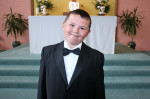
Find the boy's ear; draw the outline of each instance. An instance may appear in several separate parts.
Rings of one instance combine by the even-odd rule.
[[[65,24],[65,22],[63,22],[62,25],[63,30],[64,30]]]
[[[91,33],[91,31],[90,29],[87,36]]]
[[[91,32],[91,30],[89,29],[88,36]]]
[[[91,32],[91,31],[90,29],[86,35],[86,38]]]

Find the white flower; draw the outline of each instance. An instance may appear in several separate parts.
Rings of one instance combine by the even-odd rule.
[[[45,8],[43,7],[45,6],[41,6],[41,9]]]
[[[101,6],[100,9],[103,13],[105,10],[105,6]]]
[[[100,9],[100,6],[97,6],[98,9]]]

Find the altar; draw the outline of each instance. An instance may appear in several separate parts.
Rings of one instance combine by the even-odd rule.
[[[55,44],[64,40],[64,35],[62,27],[62,24],[65,18],[65,16],[29,16],[29,30],[30,48],[30,53],[35,54],[40,54],[44,46]],[[117,23],[117,17],[115,16],[91,16],[92,22],[91,28],[91,32],[88,36],[84,41],[87,45],[104,53],[105,54],[114,54],[115,44],[115,35]]]

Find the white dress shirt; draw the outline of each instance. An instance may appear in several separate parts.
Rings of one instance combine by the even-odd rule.
[[[73,74],[74,70],[76,66],[79,55],[78,55],[71,53],[68,55],[64,56],[64,61],[66,73],[68,84],[69,84]],[[64,41],[64,48],[66,48],[72,50],[78,48],[81,50],[82,43],[81,43],[74,48],[72,49],[70,48],[66,41]]]

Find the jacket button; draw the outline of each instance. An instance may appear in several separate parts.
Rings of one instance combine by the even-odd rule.
[[[70,94],[70,91],[68,90],[67,89],[65,94],[68,95]]]
[[[66,95],[69,95],[69,92],[66,92]]]

